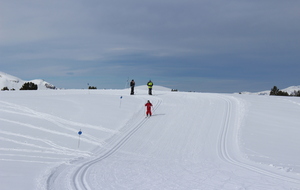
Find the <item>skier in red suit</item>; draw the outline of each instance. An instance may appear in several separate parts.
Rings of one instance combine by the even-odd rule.
[[[149,100],[148,101],[145,105],[147,110],[146,113],[147,117],[148,115],[152,116],[152,114],[151,109],[152,105]]]

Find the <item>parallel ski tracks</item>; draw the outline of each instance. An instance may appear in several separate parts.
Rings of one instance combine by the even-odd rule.
[[[228,145],[232,140],[236,140],[237,136],[236,136],[232,138],[228,136],[230,136],[232,132],[231,127],[236,128],[233,130],[238,130],[238,126],[234,126],[236,123],[232,126],[231,119],[232,119],[233,107],[232,100],[229,99],[231,98],[219,97],[222,98],[226,103],[226,113],[223,127],[221,130],[218,143],[218,154],[219,158],[220,158],[226,162],[239,167],[259,173],[263,175],[278,179],[278,180],[282,180],[290,182],[297,184],[300,184],[300,180],[298,179],[282,175],[267,170],[260,167],[256,167],[255,164],[251,165],[251,163],[243,162],[243,160],[239,158],[236,158],[236,156],[231,154],[228,148],[232,148],[232,145]]]
[[[71,178],[73,184],[69,184],[72,186],[72,189],[83,190],[88,190],[92,189],[89,184],[87,180],[88,175],[88,171],[93,165],[98,163],[107,158],[117,151],[118,150],[145,124],[148,120],[148,118],[144,118],[139,122],[130,130],[122,137],[109,149],[94,159],[86,161],[77,168],[75,170],[72,175],[72,180]],[[57,179],[58,175],[53,174],[48,178],[47,182],[47,186],[49,190],[50,189],[51,183],[55,183],[55,179],[56,177]],[[161,99],[158,99],[158,101],[153,109],[154,109],[154,111],[161,105],[162,101]]]

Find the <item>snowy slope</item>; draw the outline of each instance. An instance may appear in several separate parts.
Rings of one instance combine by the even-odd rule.
[[[38,85],[38,90],[55,89],[55,86],[41,79],[37,79],[28,81],[25,81],[19,78],[5,73],[0,71],[0,89],[2,89],[5,87],[7,87],[9,89],[13,89],[18,90],[22,87],[24,83],[28,82],[32,82],[37,85]]]
[[[295,91],[300,91],[300,85],[296,86],[291,86],[282,90],[282,91],[286,92],[290,94],[294,92]]]
[[[253,189],[257,190],[276,189],[300,189],[300,177],[299,126],[300,98],[292,97],[252,96],[248,95],[174,92],[156,89],[153,96],[147,96],[147,88],[141,87],[134,96],[129,96],[129,89],[123,90],[66,90],[27,92],[23,91],[0,93],[0,141],[1,145],[0,162],[0,176],[1,189],[103,189]],[[153,117],[145,118],[144,103],[149,99],[153,104]],[[77,135],[79,130],[83,132],[81,136]]]
[[[280,89],[281,91],[286,92],[289,94],[291,94],[296,91],[296,92],[300,91],[300,85],[296,86],[291,86],[284,89]],[[253,92],[255,93],[249,92],[241,92],[241,94],[246,94],[250,95],[248,94],[255,95],[269,95],[271,90],[271,87],[270,90],[267,90],[259,92]]]

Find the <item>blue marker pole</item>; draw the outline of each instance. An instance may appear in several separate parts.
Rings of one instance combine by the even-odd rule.
[[[80,131],[78,133],[79,137],[78,144],[78,149],[80,145],[80,137],[82,133],[81,128]]]
[[[121,108],[121,104],[122,100],[123,97],[121,95],[120,99],[120,103],[119,107]]]

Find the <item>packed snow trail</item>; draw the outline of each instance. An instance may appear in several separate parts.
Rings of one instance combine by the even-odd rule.
[[[95,154],[95,157],[75,161],[69,166],[58,170],[60,177],[54,177],[54,173],[48,180],[48,189],[82,189],[86,190],[97,189],[221,189],[285,189],[285,187],[299,187],[300,183],[297,177],[278,173],[245,159],[239,149],[238,131],[243,120],[245,107],[242,100],[229,95],[181,93],[173,94],[166,93],[151,98],[156,103],[155,114],[149,119],[144,118],[143,108],[138,115],[134,115],[124,128],[123,133],[115,136],[108,142],[106,147]],[[137,97],[146,99],[147,97]],[[58,182],[54,181],[59,178]]]
[[[259,173],[263,175],[271,177],[276,179],[294,183],[296,184],[300,184],[299,178],[296,176],[291,177],[291,176],[282,175],[282,172],[277,173],[277,172],[272,171],[272,169],[265,167],[258,167],[257,164],[249,162],[249,160],[246,160],[241,153],[239,147],[239,143],[238,139],[239,135],[238,132],[243,119],[244,109],[245,109],[242,100],[237,100],[239,99],[230,96],[226,98],[223,95],[222,99],[224,99],[227,105],[227,111],[223,112],[226,113],[223,129],[221,131],[219,141],[219,157],[229,163],[236,166]]]
[[[253,96],[233,94],[190,93],[183,92],[155,91],[153,96],[148,96],[146,89],[142,91],[138,89],[135,96],[128,95],[128,90],[72,90],[25,92],[0,92],[0,139],[1,143],[0,164],[0,181],[2,189],[20,189],[55,190],[76,189],[80,190],[107,189],[215,189],[230,190],[234,189],[261,190],[271,189],[286,190],[300,190],[299,176],[300,171],[299,148],[300,99],[292,97]],[[154,104],[153,117],[145,118],[145,104],[148,99]],[[82,132],[80,147],[78,147],[78,132],[81,128]]]
[[[105,150],[100,150],[95,157],[91,159],[81,160],[76,160],[72,163],[80,166],[73,169],[71,165],[71,167],[64,165],[57,168],[58,171],[54,173],[48,178],[47,183],[48,189],[61,189],[64,182],[62,181],[66,180],[67,181],[71,179],[65,179],[65,174],[73,179],[67,184],[66,183],[64,188],[71,189],[90,189],[89,185],[86,181],[86,174],[87,170],[111,155],[117,151],[125,142],[129,140],[132,135],[148,121],[148,118],[142,117],[142,111],[139,115],[140,120],[134,120],[126,124],[131,128],[124,127],[123,130],[124,134],[115,136],[110,139],[109,148],[106,147]],[[161,100],[158,100],[153,108],[154,112],[161,103]]]

